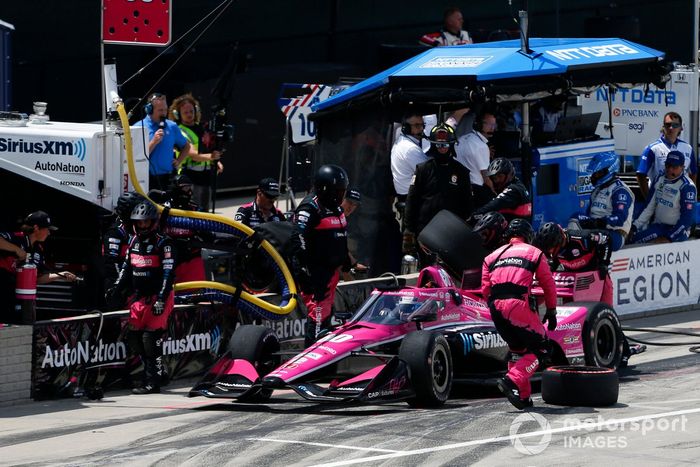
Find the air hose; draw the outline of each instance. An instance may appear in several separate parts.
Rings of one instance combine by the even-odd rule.
[[[295,282],[284,260],[269,242],[262,240],[259,247],[269,258],[280,286],[282,300],[279,305],[269,303],[254,295],[238,290],[233,286],[217,282],[205,281],[198,281],[178,283],[174,287],[175,291],[199,289],[204,291],[198,296],[205,296],[225,302],[240,294],[240,298],[236,305],[242,310],[269,319],[280,319],[295,309],[297,305],[297,291]],[[167,226],[184,228],[203,231],[225,233],[244,239],[249,237],[255,233],[252,229],[245,225],[220,215],[176,209],[170,209],[166,221]],[[130,179],[136,191],[155,205],[160,213],[165,207],[150,199],[139,183],[134,164],[132,142],[128,118],[122,101],[118,101],[117,110],[124,130],[126,154]]]
[[[644,328],[622,327],[623,332],[631,331],[675,335],[679,335],[700,338],[700,334],[690,332],[673,328],[665,329],[664,330],[653,328]],[[700,341],[675,343],[667,342],[654,342],[636,339],[625,334],[625,337],[630,341],[646,345],[661,346],[690,346],[689,351],[693,353],[700,353]]]

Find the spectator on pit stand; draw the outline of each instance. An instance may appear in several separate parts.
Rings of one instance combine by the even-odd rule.
[[[419,44],[431,47],[442,46],[452,46],[457,45],[472,44],[473,41],[468,32],[462,29],[464,22],[463,14],[459,8],[453,6],[446,9],[443,15],[443,28],[438,32],[426,34],[419,39]]]

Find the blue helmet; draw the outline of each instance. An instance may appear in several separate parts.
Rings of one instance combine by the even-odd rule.
[[[588,165],[587,169],[591,174],[591,182],[594,187],[597,187],[613,179],[619,170],[620,166],[620,161],[618,156],[613,151],[609,151],[596,154]],[[601,172],[600,174],[594,177],[597,172]]]

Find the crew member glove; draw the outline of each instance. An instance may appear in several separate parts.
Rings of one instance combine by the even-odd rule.
[[[630,240],[630,243],[638,231],[638,228],[634,225],[632,225],[628,234],[626,238]]]
[[[543,318],[542,323],[547,322],[547,329],[550,331],[555,331],[557,324],[556,312],[556,308],[548,308]]]
[[[154,316],[160,316],[164,311],[164,303],[163,301],[159,299],[154,304],[152,308],[152,312]]]
[[[415,235],[411,232],[406,231],[403,235],[402,250],[403,254],[416,254],[416,246]]]

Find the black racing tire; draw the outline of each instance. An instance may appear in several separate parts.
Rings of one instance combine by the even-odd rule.
[[[448,398],[451,390],[453,375],[452,359],[448,342],[442,334],[429,331],[419,331],[408,334],[403,340],[399,350],[399,359],[406,363],[408,367],[410,380],[416,396],[407,401],[411,407],[437,407],[443,405]]]
[[[625,338],[616,312],[609,306],[603,303],[597,303],[590,308],[584,323],[582,335],[586,365],[615,369],[619,367],[622,360]]]
[[[275,369],[280,363],[280,357],[277,353],[280,349],[280,344],[277,335],[271,330],[265,326],[249,325],[242,325],[234,331],[228,345],[228,349],[233,359],[244,359],[251,363],[256,369],[259,375],[263,376]],[[242,402],[262,402],[268,400],[272,394],[272,390],[264,389],[257,393],[237,399]]]
[[[597,407],[611,406],[617,403],[619,392],[619,380],[617,372],[613,369],[590,366],[555,366],[547,369],[542,373],[541,390],[543,401],[551,405],[572,406]]]

